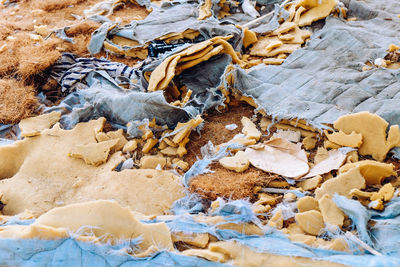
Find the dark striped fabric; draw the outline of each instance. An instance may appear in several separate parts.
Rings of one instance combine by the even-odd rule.
[[[52,68],[50,76],[58,82],[62,87],[62,92],[71,92],[80,89],[85,89],[87,86],[84,81],[88,74],[93,71],[105,71],[112,78],[121,83],[131,85],[138,76],[134,69],[124,64],[110,61],[104,59],[90,58],[78,58],[74,55],[70,53],[64,53],[60,59]]]

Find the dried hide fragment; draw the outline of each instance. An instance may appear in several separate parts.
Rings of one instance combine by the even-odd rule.
[[[257,149],[247,148],[245,152],[251,164],[255,167],[267,172],[275,173],[287,177],[298,179],[309,171],[308,160],[304,150],[301,149],[301,144],[294,144],[284,139],[278,138],[277,139],[273,139],[264,143],[263,149]]]
[[[333,170],[336,170],[340,168],[345,161],[347,156],[340,151],[338,150],[330,150],[328,153],[328,158],[318,163],[314,166],[312,167],[310,171],[304,178],[308,178],[327,173]]]

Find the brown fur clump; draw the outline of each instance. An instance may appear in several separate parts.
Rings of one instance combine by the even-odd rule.
[[[0,79],[0,123],[5,124],[13,124],[17,123],[21,120],[32,115],[36,109],[38,104],[37,100],[35,97],[35,89],[31,86],[25,86],[22,81],[18,81],[9,79]]]
[[[251,167],[246,171],[242,173],[238,173],[225,169],[218,163],[214,163],[209,167],[215,172],[197,176],[190,183],[190,191],[195,192],[207,199],[214,200],[218,197],[230,199],[254,198],[254,187],[264,183],[266,179],[259,170]],[[254,113],[253,108],[245,104],[233,107],[229,107],[229,109],[221,112],[211,112],[207,117],[200,135],[194,132],[190,136],[191,141],[187,147],[188,153],[183,159],[192,165],[197,159],[197,157],[201,157],[200,148],[205,145],[210,141],[215,145],[218,145],[229,141],[237,134],[241,132],[242,126],[240,121],[243,116],[251,117]],[[233,123],[237,124],[238,128],[232,131],[225,128],[225,126]]]
[[[226,142],[230,141],[236,134],[240,133],[242,129],[241,118],[244,116],[251,117],[254,113],[252,107],[246,104],[235,107],[229,107],[229,109],[221,112],[214,111],[206,116],[204,116],[205,120],[204,126],[199,136],[196,132],[192,132],[190,138],[190,146],[188,146],[188,153],[185,157],[184,160],[191,164],[193,164],[197,159],[197,157],[201,156],[200,152],[200,148],[205,145],[210,141],[215,145],[219,145]],[[229,130],[225,128],[225,126],[234,123],[238,126],[235,130]]]
[[[36,46],[31,44],[30,46],[25,47],[21,48],[18,54],[19,58],[19,62],[18,73],[22,77],[28,77],[40,73],[48,68],[56,62],[60,58],[61,54],[56,48],[60,41],[60,40],[53,38],[48,40],[43,41]]]
[[[98,29],[101,24],[90,20],[85,20],[77,24],[70,26],[70,28],[68,29],[66,29],[66,34],[69,36],[75,36],[79,34],[90,34],[97,29]]]
[[[73,25],[68,29],[66,30],[66,34],[69,36],[74,38],[74,44],[68,43],[69,44],[64,43],[65,46],[68,47],[68,51],[70,51],[81,56],[90,56],[87,47],[89,44],[91,39],[91,35],[100,25],[99,23],[88,20],[86,20],[74,25]]]
[[[35,41],[30,38],[29,34],[24,33],[21,33],[13,35],[14,39],[6,42],[7,47],[0,55],[0,76],[19,74],[24,81],[28,77],[40,73],[55,63],[62,54],[55,48],[63,41],[57,38],[53,38],[42,41]],[[1,46],[5,42],[0,42]]]
[[[247,198],[251,200],[254,199],[254,186],[263,185],[268,179],[263,176],[262,172],[254,168],[251,168],[244,172],[239,174],[219,166],[215,166],[211,168],[215,172],[197,176],[191,180],[189,190],[193,193],[197,193],[203,197],[210,200],[214,200],[218,197],[222,197],[228,199],[240,199]]]
[[[39,0],[34,0],[36,1],[32,4],[35,8],[42,9],[46,11],[52,11],[61,9],[81,3],[85,1],[85,0]]]
[[[18,65],[18,59],[16,55],[16,49],[12,47],[9,43],[5,44],[7,45],[5,49],[1,54],[0,52],[0,76],[2,77],[6,75],[10,74],[15,70]],[[4,46],[2,45],[6,43],[4,42],[0,42],[0,46]]]

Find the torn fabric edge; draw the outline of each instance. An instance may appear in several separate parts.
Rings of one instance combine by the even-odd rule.
[[[177,265],[186,266],[228,266],[216,262],[212,262],[199,258],[190,256],[186,256],[167,251],[162,251],[157,253],[150,257],[138,258],[128,254],[123,250],[124,246],[101,245],[78,241],[72,238],[67,239],[53,240],[17,239],[0,239],[0,264],[8,266],[35,266],[45,263],[50,263],[54,266],[116,266],[147,266],[168,265],[173,266]],[[133,243],[128,245],[135,245]]]
[[[388,121],[390,125],[400,124],[400,119],[397,101],[400,71],[382,68],[374,68],[366,71],[362,71],[365,62],[385,57],[389,44],[398,42],[395,38],[400,31],[400,25],[394,22],[400,10],[393,0],[384,4],[391,7],[382,11],[380,1],[367,2],[356,0],[351,0],[349,4],[349,13],[361,20],[348,21],[330,16],[325,19],[325,24],[320,30],[316,30],[304,47],[296,50],[288,56],[282,65],[276,66],[270,66],[258,65],[245,72],[237,66],[234,88],[255,99],[261,109],[277,120],[286,119],[303,119],[310,125],[317,129],[327,129],[326,124],[331,124],[338,118],[343,115],[364,111],[368,111],[376,114]]]
[[[183,175],[183,182],[184,186],[188,187],[191,179],[199,175],[211,172],[211,170],[207,168],[212,162],[221,159],[229,154],[229,150],[234,149],[239,149],[243,147],[241,144],[234,143],[226,146],[221,147],[217,153],[214,146],[210,140],[207,145],[203,146],[201,149],[203,159],[196,161],[187,172]]]
[[[139,121],[156,118],[157,125],[168,125],[171,129],[179,122],[185,122],[210,109],[223,105],[225,98],[218,88],[224,83],[223,77],[227,67],[231,62],[229,55],[218,55],[185,71],[176,78],[183,84],[187,84],[193,92],[191,98],[184,107],[172,106],[166,101],[163,91],[145,92],[147,85],[138,75],[155,67],[163,61],[159,60],[143,66],[143,70],[134,69],[120,63],[116,63],[101,59],[94,59],[76,58],[70,54],[64,54],[61,60],[53,68],[52,75],[62,86],[64,91],[74,91],[66,96],[58,106],[45,108],[45,112],[50,112],[55,110],[63,112],[61,122],[65,128],[70,129],[77,123],[104,116],[111,123],[124,128],[128,122]],[[132,123],[133,127],[128,128],[130,136],[135,136],[139,133],[134,127],[135,123]],[[123,82],[129,85],[131,89],[125,89],[119,86]]]
[[[112,37],[115,36],[126,38],[138,42],[139,45],[119,47],[123,50],[127,50],[139,48],[152,41],[171,33],[181,33],[189,29],[199,31],[201,36],[207,39],[217,36],[224,36],[233,35],[234,37],[230,40],[235,50],[240,49],[239,45],[241,42],[241,30],[233,25],[225,24],[212,17],[206,20],[198,20],[198,3],[190,1],[177,1],[173,2],[164,3],[159,7],[154,7],[154,10],[143,20],[137,21],[133,21],[129,24],[122,27],[111,27],[116,24],[106,22],[97,29],[93,34],[88,48],[91,54],[95,54],[101,51],[104,41],[113,46],[118,46],[112,42]]]

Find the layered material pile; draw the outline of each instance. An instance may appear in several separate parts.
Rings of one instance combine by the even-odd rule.
[[[397,101],[400,54],[398,38],[400,31],[400,8],[396,1],[327,0],[265,1],[165,1],[159,2],[106,0],[42,6],[35,2],[2,1],[3,9],[13,16],[25,8],[36,7],[32,14],[43,23],[32,28],[9,19],[9,32],[4,32],[0,41],[0,60],[21,52],[12,45],[24,41],[30,47],[54,49],[49,61],[33,60],[30,64],[37,70],[23,72],[26,61],[15,62],[1,73],[0,134],[0,265],[15,266],[49,265],[238,266],[399,266],[400,181],[396,147],[400,147],[399,115]],[[43,16],[51,12],[66,13],[71,7],[76,25],[61,25],[51,19],[44,23]],[[148,48],[156,44],[170,47],[149,58]],[[132,16],[133,9],[142,15]]]

